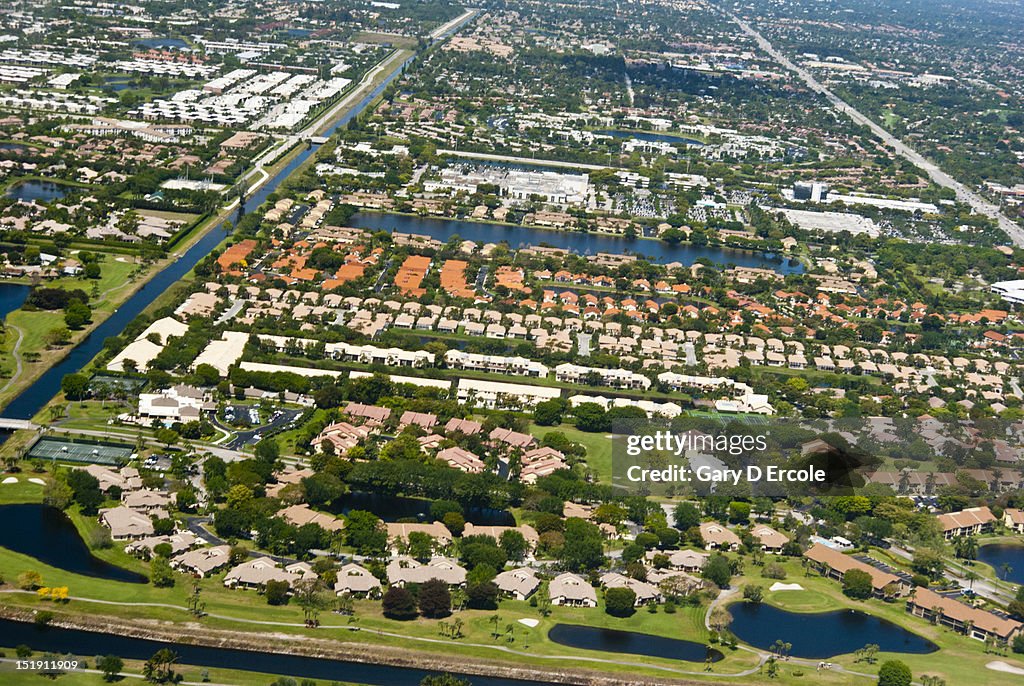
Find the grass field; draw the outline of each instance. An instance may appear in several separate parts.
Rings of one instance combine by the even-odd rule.
[[[612,475],[612,439],[608,434],[583,432],[568,424],[550,427],[531,424],[528,431],[539,439],[545,434],[552,431],[562,432],[571,441],[582,444],[587,450],[586,462],[601,483],[610,483]]]

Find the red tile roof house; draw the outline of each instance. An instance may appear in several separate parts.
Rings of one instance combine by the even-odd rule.
[[[911,592],[906,604],[907,612],[930,621],[935,621],[956,631],[982,641],[992,638],[998,641],[1008,642],[1023,628],[1021,623],[983,610],[971,607],[954,599],[944,597],[925,588],[916,588]]]
[[[937,519],[942,527],[945,539],[950,540],[961,536],[974,535],[991,530],[996,518],[986,505],[967,509],[961,511],[938,515]]]
[[[1006,508],[1004,511],[1004,524],[1013,531],[1019,534],[1024,533],[1024,510],[1013,508]]]
[[[891,595],[899,596],[907,593],[910,589],[909,583],[894,575],[883,571],[827,546],[820,544],[816,544],[803,554],[821,574],[827,577],[842,581],[846,573],[852,569],[857,569],[868,573],[871,578],[874,597],[883,598],[887,595],[886,588],[889,587]]]

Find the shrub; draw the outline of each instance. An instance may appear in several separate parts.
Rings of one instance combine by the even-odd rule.
[[[605,595],[606,609],[607,613],[614,616],[624,617],[633,614],[635,609],[636,595],[632,589],[622,587],[618,588],[611,588],[607,590]]]
[[[786,578],[787,574],[784,568],[780,563],[773,562],[766,565],[762,569],[761,575],[765,578],[772,579],[782,580]]]

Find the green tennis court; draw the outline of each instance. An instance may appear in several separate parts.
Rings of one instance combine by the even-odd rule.
[[[50,437],[43,437],[32,446],[27,455],[28,459],[40,459],[52,461],[90,463],[106,465],[120,465],[129,461],[134,453],[134,447],[126,444],[79,441]]]

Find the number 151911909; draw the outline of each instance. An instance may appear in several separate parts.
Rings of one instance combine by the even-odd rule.
[[[52,670],[59,671],[68,671],[77,669],[80,664],[78,660],[16,660],[16,670],[33,670],[48,671]]]

